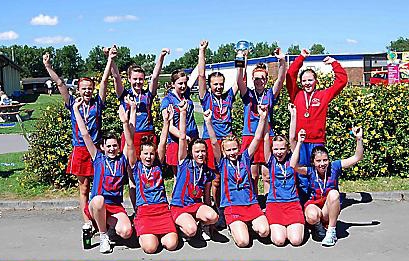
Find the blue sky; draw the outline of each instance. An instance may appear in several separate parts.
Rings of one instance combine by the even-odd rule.
[[[254,42],[266,41],[270,43],[276,40],[285,51],[292,44],[299,44],[301,48],[308,48],[314,43],[322,43],[329,53],[346,53],[383,52],[387,44],[401,36],[409,38],[407,13],[409,9],[409,1],[402,0],[376,1],[357,0],[325,1],[314,0],[306,1],[269,1],[195,0],[161,1],[152,0],[116,1],[78,1],[6,0],[1,3],[2,12],[0,16],[0,45],[25,44],[32,46],[52,46],[59,48],[68,44],[75,44],[83,57],[87,56],[91,48],[97,45],[108,46],[113,44],[130,47],[132,55],[139,53],[159,53],[162,47],[171,48],[171,55],[166,58],[166,63],[180,57],[186,51],[197,46],[202,38],[209,40],[211,49],[216,50],[219,45],[244,39]]]

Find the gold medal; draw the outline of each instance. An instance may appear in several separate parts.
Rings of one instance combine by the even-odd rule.
[[[149,189],[150,188],[150,184],[148,183],[145,184],[145,189]]]
[[[306,111],[304,115],[307,119],[310,115],[308,111],[307,112]]]
[[[198,192],[195,190],[194,189],[192,193],[195,197],[196,196]]]

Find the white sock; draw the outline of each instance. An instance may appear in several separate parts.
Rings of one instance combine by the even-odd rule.
[[[336,227],[334,227],[328,226],[328,230],[326,231],[334,233],[336,232]]]

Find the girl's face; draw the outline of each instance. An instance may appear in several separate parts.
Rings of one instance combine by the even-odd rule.
[[[317,153],[314,158],[314,159],[313,163],[315,168],[319,174],[324,174],[329,164],[329,159],[327,154],[325,153]]]
[[[206,162],[207,152],[205,144],[199,143],[197,143],[192,146],[192,156],[194,161],[199,165],[200,165]]]
[[[224,156],[227,158],[232,161],[237,161],[237,160],[239,153],[239,146],[238,142],[233,140],[234,141],[227,141],[223,142],[223,148],[222,148]]]
[[[120,150],[118,142],[116,139],[108,139],[107,138],[101,147],[107,157],[111,158],[115,158],[118,154]]]
[[[286,143],[286,141],[273,141],[272,146],[272,152],[275,157],[279,162],[283,162],[285,160],[288,153],[288,147]]]
[[[265,72],[261,71],[258,71],[254,73],[253,78],[254,85],[256,90],[261,91],[264,89],[267,82],[267,74]]]
[[[221,76],[215,76],[210,79],[210,85],[212,93],[217,97],[219,97],[222,95],[224,88],[224,78]]]
[[[133,88],[138,91],[139,91],[143,88],[145,75],[144,74],[144,73],[132,71],[130,77],[129,75],[128,79],[132,87]]]
[[[178,78],[172,85],[172,86],[175,90],[178,95],[180,95],[184,94],[187,88],[187,80],[188,82],[187,76],[185,76]]]
[[[316,80],[313,73],[309,71],[306,71],[303,75],[301,81],[302,86],[304,90],[308,93],[310,93],[314,91],[315,90],[317,81]]]
[[[153,164],[155,160],[156,155],[155,148],[151,146],[149,146],[143,145],[140,152],[140,158],[142,162],[143,165],[147,167],[151,167]]]
[[[84,80],[79,83],[79,85],[78,90],[79,94],[83,99],[86,103],[88,103],[92,97],[93,91],[94,91],[94,87],[91,81]]]

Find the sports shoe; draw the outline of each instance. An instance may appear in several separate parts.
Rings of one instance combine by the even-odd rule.
[[[318,241],[322,241],[326,235],[326,231],[322,223],[321,222],[317,222],[319,223],[315,224],[312,232],[312,236],[314,240]]]
[[[210,227],[207,225],[205,225],[201,224],[201,235],[204,241],[207,241],[211,240],[211,236]]]
[[[327,231],[325,236],[323,240],[322,241],[322,246],[334,246],[337,240],[336,234],[336,230],[334,229],[330,231],[330,230]]]
[[[224,208],[217,208],[217,211],[219,215],[218,221],[216,222],[215,226],[217,230],[222,230],[226,228],[226,223],[224,213]]]
[[[100,236],[100,253],[110,253],[111,251],[111,247],[109,238],[107,234],[105,233],[101,233]]]

